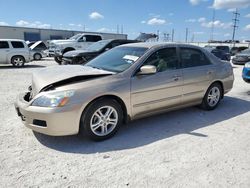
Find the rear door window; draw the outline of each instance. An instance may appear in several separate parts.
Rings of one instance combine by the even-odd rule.
[[[4,49],[9,48],[9,45],[7,41],[0,41],[0,49]]]
[[[101,36],[93,35],[85,35],[86,41],[87,42],[96,42],[102,40]]]
[[[11,43],[14,49],[15,48],[24,48],[24,44],[22,42],[16,41],[12,41]]]
[[[193,67],[202,66],[211,64],[209,60],[207,58],[204,53],[197,49],[189,48],[180,48],[180,53],[182,68],[186,68]]]

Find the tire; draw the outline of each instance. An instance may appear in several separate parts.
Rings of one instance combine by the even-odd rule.
[[[41,60],[42,58],[41,54],[37,53],[36,54],[35,53],[33,57],[34,59],[35,60]]]
[[[117,101],[110,99],[98,99],[89,105],[83,113],[81,118],[80,129],[80,133],[85,136],[85,135],[90,139],[96,141],[101,141],[109,138],[115,135],[115,134],[119,129],[123,121],[123,114],[122,109],[120,105]],[[108,115],[105,114],[109,111]]]
[[[25,62],[25,60],[23,56],[13,56],[11,59],[11,64],[15,67],[23,67]]]
[[[54,59],[60,66],[62,64],[62,60],[58,57],[54,57]]]
[[[223,92],[221,85],[218,83],[213,83],[208,89],[203,99],[201,106],[202,109],[207,110],[212,110],[216,108],[220,102],[221,99],[223,95],[222,91]]]

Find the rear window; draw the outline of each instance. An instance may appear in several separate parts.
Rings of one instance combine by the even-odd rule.
[[[24,44],[22,42],[16,41],[12,41],[11,43],[14,49],[15,48],[24,48]]]
[[[4,49],[9,48],[9,45],[7,41],[0,41],[0,49]]]
[[[227,46],[217,46],[216,49],[222,50],[227,53],[229,53],[229,47]]]

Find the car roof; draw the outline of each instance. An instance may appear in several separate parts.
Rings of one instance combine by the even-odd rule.
[[[26,42],[24,40],[18,39],[0,39],[0,41],[13,41]]]
[[[175,45],[173,46],[184,47],[189,47],[201,49],[202,48],[194,45],[193,45],[181,43],[169,42],[141,42],[137,43],[131,43],[122,45],[120,46],[133,47],[150,48],[164,47],[168,47],[169,45],[169,47]]]

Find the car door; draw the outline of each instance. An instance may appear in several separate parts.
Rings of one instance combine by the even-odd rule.
[[[25,43],[26,42],[18,41],[12,41],[10,42],[13,48],[13,52],[12,55],[22,55],[25,59],[25,61],[29,61],[30,58],[29,49]]]
[[[145,113],[149,113],[152,111],[162,110],[160,109],[170,107],[180,104],[182,95],[182,76],[181,71],[179,68],[179,62],[175,47],[166,48],[160,49],[155,52],[150,56],[147,59],[142,65],[154,65],[157,69],[157,73],[150,75],[143,75],[135,74],[131,79],[131,103],[133,116],[139,116]]]
[[[0,63],[7,63],[7,54],[9,53],[10,49],[9,50],[9,45],[8,41],[0,41]]]
[[[201,100],[204,96],[204,95],[212,80],[213,76],[215,73],[215,65],[210,62],[210,61],[202,51],[198,49],[189,47],[182,47],[178,50],[180,50],[180,55],[181,63],[183,78],[183,94],[182,103],[189,103],[201,101]]]

